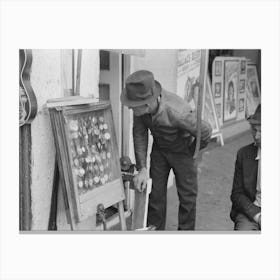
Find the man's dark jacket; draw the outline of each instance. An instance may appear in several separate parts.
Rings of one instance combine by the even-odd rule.
[[[261,208],[253,204],[255,200],[256,192],[256,188],[258,169],[258,160],[256,160],[257,155],[258,151],[258,147],[253,143],[242,148],[238,151],[236,160],[232,192],[231,194],[232,208],[230,215],[231,219],[235,222],[235,218],[238,213],[242,213],[246,215],[251,221],[255,215],[261,211]]]

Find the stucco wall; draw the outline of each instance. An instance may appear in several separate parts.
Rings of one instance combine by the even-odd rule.
[[[143,69],[153,72],[155,79],[159,81],[165,89],[170,90],[168,91],[176,92],[177,74],[177,50],[173,49],[147,49],[144,57],[139,57],[133,56],[132,61],[131,68],[132,72]]]
[[[32,86],[36,95],[38,104],[38,113],[35,119],[32,123],[32,183],[31,187],[32,209],[32,230],[47,230],[49,216],[53,176],[54,167],[55,149],[50,121],[48,111],[44,109],[44,105],[49,98],[63,97],[61,74],[62,65],[61,54],[61,50],[33,50],[33,59],[31,79]],[[81,95],[86,96],[93,95],[98,96],[99,66],[99,59],[98,50],[84,50],[82,59],[81,88]],[[66,222],[64,207],[62,200],[61,191],[59,194],[58,213],[58,228],[68,229],[69,227]]]

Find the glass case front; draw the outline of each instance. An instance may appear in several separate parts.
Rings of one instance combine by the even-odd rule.
[[[104,110],[96,110],[98,111],[69,115],[67,117],[67,121],[70,143],[70,150],[71,164],[73,173],[74,183],[78,191],[79,195],[85,194],[118,178],[118,174],[114,165],[114,155],[112,139],[112,130],[108,116]]]

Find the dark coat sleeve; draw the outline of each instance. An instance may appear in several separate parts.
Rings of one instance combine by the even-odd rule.
[[[237,158],[236,159],[234,175],[232,191],[231,196],[231,200],[235,211],[240,212],[246,215],[249,219],[253,220],[253,218],[257,213],[261,212],[261,208],[257,206],[253,204],[253,203],[247,195],[245,189],[244,190],[243,169],[243,164],[242,153],[240,150],[237,154]]]
[[[148,129],[143,122],[144,121],[140,118],[142,117],[136,117],[134,114],[133,119],[133,134],[134,148],[135,154],[136,166],[137,170],[141,170],[144,167],[146,167],[147,156],[148,138]]]
[[[179,113],[178,112],[169,110],[168,112],[169,114],[170,122],[176,127],[182,130],[189,132],[195,139],[197,135],[197,121],[196,114],[192,112],[191,112],[187,109],[186,109]],[[205,148],[208,144],[210,140],[212,133],[212,129],[211,125],[207,122],[203,120],[201,122],[201,138],[200,149],[201,149]],[[196,145],[196,139],[192,144],[190,148],[192,150],[194,150]]]

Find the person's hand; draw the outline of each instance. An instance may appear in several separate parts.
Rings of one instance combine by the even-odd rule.
[[[143,192],[145,189],[147,185],[148,175],[148,173],[146,168],[142,168],[138,174],[134,176],[133,180],[135,187],[139,192]]]

